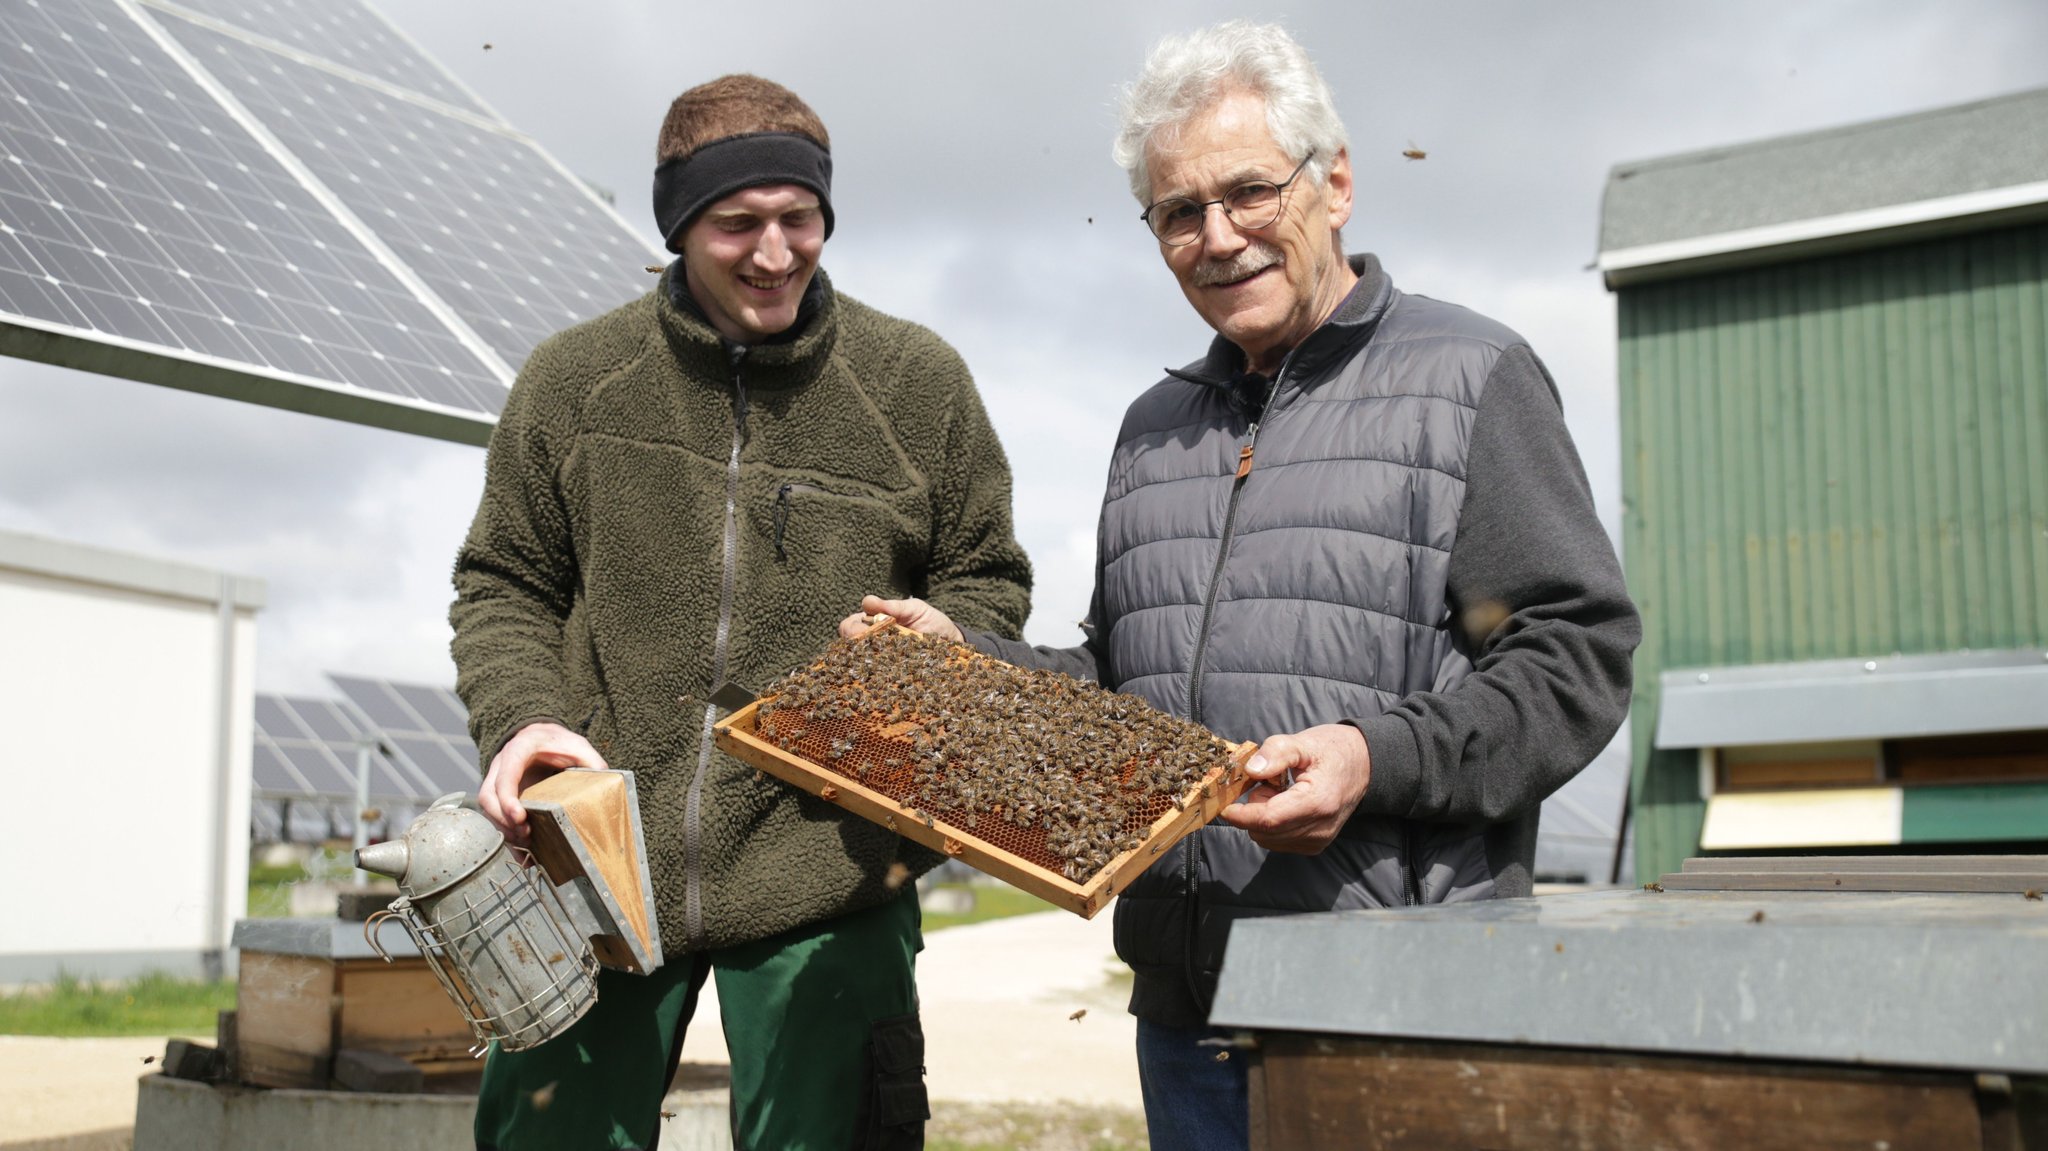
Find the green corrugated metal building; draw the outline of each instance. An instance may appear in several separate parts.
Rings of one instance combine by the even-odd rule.
[[[2048,843],[2048,88],[1903,118],[1617,166],[1604,193],[1599,267],[1618,300],[1625,565],[1646,622],[1633,715],[1632,807],[1638,876],[1656,877],[1701,850],[2000,850]]]

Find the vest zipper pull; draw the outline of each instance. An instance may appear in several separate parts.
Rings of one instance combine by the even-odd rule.
[[[1241,447],[1235,478],[1240,481],[1247,477],[1252,468],[1254,448],[1250,442]]]

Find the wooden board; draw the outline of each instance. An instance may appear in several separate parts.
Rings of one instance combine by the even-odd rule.
[[[660,965],[662,956],[657,926],[652,914],[652,893],[631,772],[570,768],[526,788],[519,797],[528,810],[533,854],[557,888],[588,877],[603,907],[591,909],[600,919],[615,922],[620,933],[594,936],[591,941],[600,964],[645,975]],[[564,899],[579,897],[563,890]]]
[[[759,708],[773,697],[766,697],[730,714],[714,728],[717,745],[732,756],[826,801],[1070,911],[1090,919],[1170,845],[1203,826],[1240,797],[1254,783],[1242,768],[1257,747],[1252,742],[1233,745],[1228,765],[1213,769],[1184,794],[1180,809],[1169,808],[1153,822],[1137,846],[1113,858],[1086,881],[1078,882],[1000,847],[969,830],[925,814],[842,774],[786,751],[761,737],[757,730]]]
[[[331,1080],[335,1053],[342,1047],[378,1051],[405,1057],[430,1077],[474,1075],[473,1038],[465,1020],[422,958],[343,960],[244,950],[240,959],[232,1043],[234,1079],[245,1084],[269,1087],[327,1089]]]
[[[1803,1065],[1650,1057],[1604,1053],[1267,1033],[1252,1061],[1252,1146],[1267,1151],[1338,1149],[1365,1151],[1440,1151],[1445,1148],[1481,1148],[1492,1151],[1719,1151],[1732,1147],[1753,1151],[1969,1151],[1987,1147],[1986,1133],[2007,1126],[1979,1104],[1976,1077]]]
[[[1999,874],[2048,874],[2048,855],[1924,855],[1876,854],[1863,856],[1821,855],[1789,856],[1723,856],[1687,858],[1682,865],[1682,873],[1753,873],[1766,872],[1792,874],[1817,872],[1836,873],[1894,873],[1917,872]]]
[[[235,1079],[256,1086],[325,1088],[332,1067],[335,964],[329,959],[244,950],[240,956],[237,984]]]
[[[467,1059],[475,1041],[465,1018],[422,958],[409,958],[387,964],[380,960],[343,960],[337,964],[337,1009],[334,1025],[334,1048],[352,1048],[400,1055],[421,1064]]]
[[[2048,888],[2048,856],[1895,856],[1749,857],[1697,857],[1686,860],[1680,872],[1665,874],[1658,882],[1668,891],[1822,891],[1997,893],[2041,892]]]

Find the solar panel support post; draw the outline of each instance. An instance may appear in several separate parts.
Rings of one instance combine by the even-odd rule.
[[[369,784],[372,748],[376,745],[374,740],[366,739],[357,744],[356,767],[356,812],[354,821],[353,850],[351,859],[360,858],[360,853],[369,843],[366,814],[370,807],[370,791]],[[353,885],[358,888],[366,887],[369,880],[369,873],[360,867],[356,867],[353,876]]]
[[[222,572],[219,578],[216,616],[218,665],[215,689],[216,771],[212,826],[212,848],[209,861],[209,893],[204,932],[205,946],[201,959],[204,975],[209,980],[218,980],[226,974],[226,949],[229,939],[228,891],[230,806],[234,762],[233,739],[236,668],[236,589],[234,576]]]

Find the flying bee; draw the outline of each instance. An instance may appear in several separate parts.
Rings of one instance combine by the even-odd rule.
[[[1418,147],[1410,140],[1407,148],[1400,153],[1410,161],[1418,161],[1426,159],[1427,153]]]

